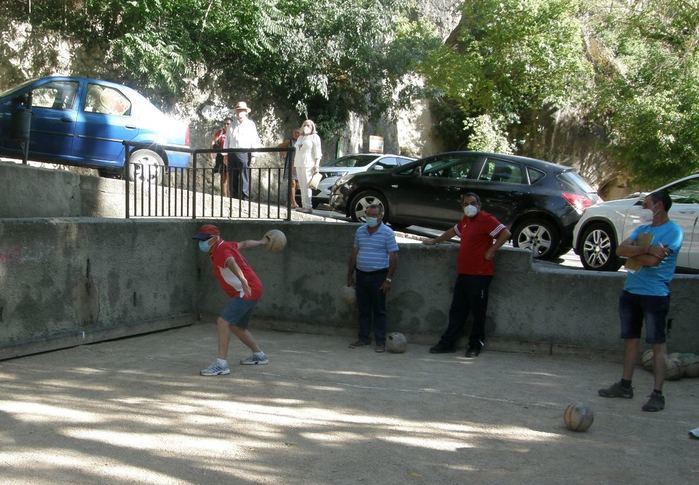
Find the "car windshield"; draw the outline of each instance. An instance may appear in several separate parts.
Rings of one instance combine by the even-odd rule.
[[[570,189],[579,193],[595,193],[596,191],[589,184],[585,179],[576,172],[572,170],[568,170],[559,174],[557,178],[562,184]]]
[[[322,163],[321,166],[332,167],[346,167],[350,168],[359,167],[363,167],[369,164],[376,159],[380,155],[349,155],[340,158]]]

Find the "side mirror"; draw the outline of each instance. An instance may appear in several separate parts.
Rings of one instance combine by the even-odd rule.
[[[375,164],[377,165],[372,166],[372,170],[375,171],[382,171],[384,170],[384,166],[379,164]]]

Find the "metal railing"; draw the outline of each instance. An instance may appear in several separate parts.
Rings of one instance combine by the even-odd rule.
[[[293,151],[293,147],[286,148],[216,149],[195,149],[179,146],[124,141],[125,149],[125,160],[123,174],[125,185],[125,217],[154,218],[162,217],[213,218],[245,218],[291,220],[291,178],[283,166],[251,166],[254,153],[275,153]],[[192,156],[191,167],[171,167],[165,164],[130,162],[131,154],[138,149],[148,149],[162,154],[165,150],[187,153]],[[224,155],[242,153],[247,157],[248,167],[222,166],[228,175],[228,184],[231,192],[226,196],[223,173],[218,175],[208,162],[210,153]],[[247,177],[248,193],[243,195],[243,185]]]

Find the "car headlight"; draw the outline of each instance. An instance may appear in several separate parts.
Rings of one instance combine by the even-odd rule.
[[[338,180],[335,185],[337,186],[345,184],[352,178],[353,174],[349,173],[344,173]]]

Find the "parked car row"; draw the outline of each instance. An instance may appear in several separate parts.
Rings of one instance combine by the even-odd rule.
[[[360,153],[348,155],[332,160],[321,162],[319,169],[322,178],[317,189],[312,191],[312,204],[314,208],[321,204],[325,204],[329,203],[331,195],[331,189],[340,178],[348,174],[377,171],[390,170],[415,160],[414,158],[391,154]]]
[[[481,198],[483,207],[509,227],[513,235],[513,246],[534,250],[536,258],[552,259],[572,248],[573,229],[585,209],[600,201],[595,191],[573,168],[534,159],[510,155],[476,152],[450,152],[427,157],[390,170],[348,174],[340,178],[333,187],[330,206],[355,220],[363,220],[367,206],[376,202],[384,207],[384,219],[396,226],[418,225],[438,229],[450,228],[463,215],[459,197],[466,192],[476,192]]]
[[[647,194],[642,192],[623,199],[605,202],[587,209],[574,229],[574,249],[586,269],[602,271],[615,271],[621,267],[623,260],[616,256],[616,247],[627,238],[636,227],[642,224],[641,216],[643,200]],[[684,232],[684,240],[677,261],[678,271],[699,271],[699,173],[675,181],[653,191],[667,190],[673,202],[669,214],[670,218],[681,226]]]
[[[125,154],[124,140],[152,144],[176,145],[187,148],[189,144],[189,128],[186,124],[165,115],[138,92],[124,85],[84,77],[51,76],[31,80],[0,94],[0,156],[21,158],[23,153],[19,143],[11,137],[13,113],[23,108],[31,93],[31,126],[29,150],[29,159],[53,162],[95,168],[103,175],[119,175],[123,169]],[[145,166],[162,166],[187,167],[191,156],[187,153],[158,149],[154,145],[151,149],[138,149],[131,154],[130,161]],[[143,169],[140,174],[152,171]]]

